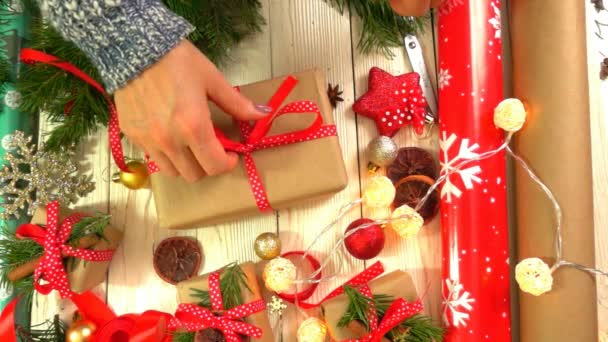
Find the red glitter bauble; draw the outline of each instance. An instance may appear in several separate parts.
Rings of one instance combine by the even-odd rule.
[[[345,247],[352,256],[358,259],[367,260],[376,257],[382,250],[384,246],[385,240],[384,232],[380,225],[376,224],[366,228],[360,229],[348,236],[345,240]],[[361,218],[351,223],[347,228],[345,233],[363,224],[373,222],[373,220],[365,218]]]

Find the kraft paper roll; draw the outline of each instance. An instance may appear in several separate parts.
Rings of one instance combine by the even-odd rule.
[[[511,17],[514,96],[524,101],[529,107],[529,119],[521,132],[516,134],[516,152],[524,157],[556,196],[563,209],[563,251],[566,260],[594,267],[594,233],[589,108],[585,24],[585,1],[573,0],[513,0]],[[554,286],[551,292],[538,297],[520,292],[520,334],[522,342],[597,341],[597,304],[595,280],[591,275],[571,268],[560,268],[554,275]],[[550,201],[521,169],[516,169],[516,206],[518,259],[539,256],[551,265],[555,259],[555,220]]]

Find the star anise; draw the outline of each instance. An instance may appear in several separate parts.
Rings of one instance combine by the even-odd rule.
[[[603,0],[591,0],[591,2],[595,7],[596,11],[601,12],[599,11],[605,10],[604,3],[603,5]]]
[[[333,108],[336,108],[338,102],[343,102],[344,100],[341,96],[344,92],[339,90],[339,84],[334,87],[329,83],[328,82],[328,87],[327,94],[329,98],[331,104]]]
[[[608,58],[605,58],[601,64],[600,75],[600,79],[602,80],[606,80],[608,77]]]

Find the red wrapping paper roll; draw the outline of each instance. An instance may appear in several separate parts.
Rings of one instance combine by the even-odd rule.
[[[451,174],[443,185],[441,207],[443,264],[442,271],[444,305],[443,310],[444,324],[448,327],[446,341],[490,341],[494,342],[511,341],[510,323],[507,204],[506,199],[506,173],[504,152],[486,160],[472,162],[456,173]],[[504,142],[504,132],[496,128],[493,122],[493,108],[503,99],[500,18],[500,0],[445,0],[439,9],[439,63],[440,159],[443,172],[462,160],[474,158],[476,154],[495,149]]]

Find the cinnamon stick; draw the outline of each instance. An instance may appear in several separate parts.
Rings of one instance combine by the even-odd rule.
[[[28,276],[33,273],[36,267],[40,261],[41,257],[37,257],[15,268],[9,272],[7,277],[11,282],[15,282],[20,280]],[[100,240],[98,236],[94,235],[89,235],[79,239],[77,244],[77,248],[84,249],[92,247],[97,244]],[[64,253],[62,255],[64,258],[69,256]]]
[[[369,333],[365,327],[361,322],[354,320],[356,321],[351,321],[347,326],[347,328],[353,332],[358,338],[361,338],[369,334]],[[381,341],[384,342],[390,342],[390,340],[385,337],[383,337]]]

